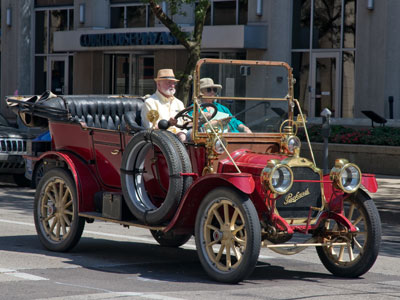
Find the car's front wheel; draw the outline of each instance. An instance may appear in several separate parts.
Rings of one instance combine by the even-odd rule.
[[[36,190],[34,206],[34,219],[37,232],[41,243],[48,249],[52,251],[67,251],[74,247],[78,242],[84,229],[85,219],[78,216],[78,204],[75,184],[71,176],[67,171],[60,168],[55,168],[45,173]]]
[[[196,218],[195,231],[195,238],[198,255],[202,265],[210,277],[221,282],[232,283],[236,283],[246,278],[253,270],[257,262],[261,244],[261,232],[260,225],[256,209],[250,199],[245,195],[239,192],[229,188],[217,188],[209,193],[205,198],[201,204]]]
[[[322,263],[331,273],[337,276],[351,278],[360,276],[367,272],[373,265],[378,255],[381,238],[381,223],[378,211],[372,199],[364,191],[360,190],[344,201],[344,214],[353,225],[358,229],[358,233],[349,233],[332,220],[326,220],[324,233],[325,231],[336,235],[335,240],[330,241],[341,242],[345,245],[335,246],[329,246],[317,247],[317,252]],[[327,242],[327,236],[321,235],[320,242]]]

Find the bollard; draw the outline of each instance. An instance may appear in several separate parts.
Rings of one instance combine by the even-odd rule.
[[[393,119],[393,106],[394,98],[393,96],[389,96],[388,98],[389,104],[389,118],[392,119]]]
[[[322,128],[321,133],[323,137],[324,142],[323,153],[323,166],[324,174],[328,174],[328,139],[330,135],[330,118],[332,113],[331,112],[328,108],[326,108],[321,112],[322,122]]]

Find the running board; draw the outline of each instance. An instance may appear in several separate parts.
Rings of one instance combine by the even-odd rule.
[[[90,212],[87,212],[83,213],[78,213],[79,217],[83,217],[85,218],[98,220],[115,223],[125,226],[133,226],[147,229],[152,230],[159,230],[163,231],[166,227],[167,226],[152,226],[143,224],[137,221],[131,220],[133,221],[125,221],[103,217],[101,213]]]
[[[301,243],[281,244],[268,244],[263,241],[261,244],[262,247],[269,248],[285,248],[289,247],[293,248],[298,247],[302,247],[321,246],[329,247],[336,246],[345,246],[349,244],[345,242],[341,242],[323,243]]]

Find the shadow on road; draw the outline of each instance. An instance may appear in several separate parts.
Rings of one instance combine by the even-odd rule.
[[[44,249],[35,235],[26,235],[24,236],[14,236],[0,237],[0,251],[6,251],[55,257],[60,258],[63,263],[83,268],[97,272],[120,274],[140,278],[145,281],[200,283],[217,286],[222,284],[213,281],[207,276],[200,263],[195,250],[179,248],[168,248],[157,245],[138,242],[126,242],[84,237],[73,250],[67,253],[52,252]],[[314,264],[296,261],[292,263],[287,259],[274,258],[271,263],[259,262],[251,275],[243,284],[249,283],[256,284],[260,281],[289,280],[318,282],[328,280],[350,280],[331,276],[317,260]],[[370,274],[368,281],[373,280],[377,275]]]

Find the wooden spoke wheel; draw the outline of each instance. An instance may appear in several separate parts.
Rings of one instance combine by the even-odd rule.
[[[244,279],[253,271],[259,255],[261,239],[259,219],[253,203],[249,200],[247,196],[228,188],[218,188],[209,193],[203,201],[199,209],[196,220],[195,237],[197,250],[201,263],[208,274],[214,279],[222,282],[235,283]]]
[[[46,173],[40,182],[37,188],[35,197],[34,214],[35,225],[41,243],[48,249],[54,251],[68,251],[77,244],[82,234],[84,226],[84,218],[78,217],[78,205],[75,184],[68,172],[59,168],[55,168]]]
[[[344,201],[344,216],[358,229],[358,233],[349,233],[342,227],[332,220],[327,220],[325,227],[325,232],[330,232],[334,234],[329,240],[336,242],[346,243],[346,245],[334,246],[317,247],[317,252],[324,266],[334,275],[344,277],[357,277],[362,275],[368,271],[374,263],[378,255],[381,238],[381,224],[379,214],[373,202],[365,192],[361,190]],[[320,236],[322,242],[327,241],[327,236]]]

